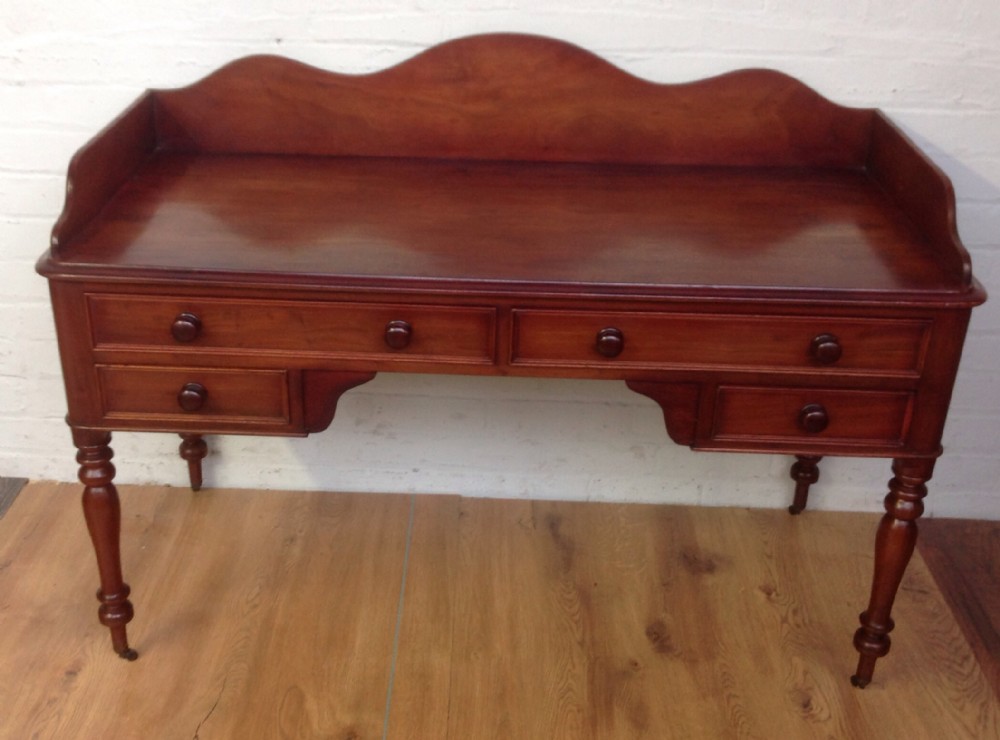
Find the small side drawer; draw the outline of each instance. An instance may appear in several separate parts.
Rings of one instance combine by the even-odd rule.
[[[715,441],[748,441],[801,442],[806,440],[845,444],[876,444],[888,446],[900,446],[905,438],[913,395],[904,391],[880,391],[800,388],[766,388],[731,386],[722,386],[718,389],[711,437]]]
[[[233,354],[286,353],[337,358],[388,359],[453,363],[492,363],[495,355],[495,309],[487,307],[322,302],[96,294],[87,296],[95,349],[166,349],[197,353],[209,351]]]
[[[234,423],[288,423],[290,419],[288,372],[281,370],[232,370],[209,368],[171,368],[98,365],[97,370],[105,419],[196,419]]]
[[[775,316],[633,312],[582,312],[524,309],[514,312],[514,337],[511,362],[520,365],[609,367],[742,369],[820,372],[850,372],[916,376],[921,369],[929,322],[913,320],[810,316]]]

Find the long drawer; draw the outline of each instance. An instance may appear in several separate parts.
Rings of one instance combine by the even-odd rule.
[[[408,360],[467,363],[492,363],[495,355],[495,312],[494,308],[352,303],[137,296],[98,294],[88,296],[93,345],[97,349],[145,348],[152,349],[174,348],[189,351],[222,351],[238,353],[283,352],[345,358],[403,356]]]
[[[920,372],[930,323],[916,320],[858,319],[841,317],[709,315],[675,313],[609,312],[575,312],[527,309],[514,311],[514,335],[510,362],[519,365],[607,367],[611,365],[657,368],[746,368],[770,370],[859,371],[914,376]]]

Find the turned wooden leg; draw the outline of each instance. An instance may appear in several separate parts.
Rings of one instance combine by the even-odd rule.
[[[813,456],[797,455],[797,461],[791,466],[790,476],[796,483],[793,503],[788,508],[789,512],[794,515],[799,514],[806,508],[810,486],[818,481],[819,475],[818,463],[822,460],[822,456]]]
[[[127,645],[126,626],[133,616],[133,607],[128,598],[131,589],[123,581],[120,556],[120,502],[113,481],[115,469],[111,461],[113,453],[109,445],[112,436],[108,432],[73,429],[73,440],[78,449],[77,460],[80,464],[79,479],[84,485],[82,500],[84,514],[95,551],[100,578],[100,587],[96,596],[101,603],[98,613],[100,622],[110,629],[113,648],[123,658],[134,661],[139,655]]]
[[[917,520],[923,512],[923,499],[927,492],[925,484],[931,477],[935,461],[931,459],[906,460],[897,458],[893,463],[894,476],[889,483],[889,492],[884,501],[885,511],[876,535],[874,572],[870,601],[867,610],[860,615],[861,626],[854,635],[854,644],[860,655],[857,670],[851,679],[853,685],[863,688],[871,681],[876,660],[889,652],[890,644],[889,633],[894,626],[890,613],[900,583],[915,546],[917,534]]]
[[[179,447],[180,456],[187,461],[191,488],[194,492],[200,490],[203,482],[202,473],[202,460],[207,456],[207,445],[200,434],[189,434],[181,433],[182,440]]]

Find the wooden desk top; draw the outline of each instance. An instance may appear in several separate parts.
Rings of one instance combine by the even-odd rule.
[[[241,59],[186,89],[149,92],[73,160],[66,209],[53,234],[53,250],[39,267],[48,277],[99,276],[138,279],[290,283],[304,286],[589,293],[621,296],[778,298],[829,301],[974,305],[985,297],[955,230],[954,198],[949,181],[878,111],[843,108],[781,73],[754,69],[685,85],[658,85],[640,80],[569,44],[529,36],[497,35],[451,41],[381,73],[359,76],[333,74],[273,56]]]
[[[143,166],[72,246],[62,265],[224,275],[287,275],[337,285],[444,283],[527,289],[576,289],[599,292],[672,294],[730,288],[797,289],[815,293],[955,292],[936,253],[866,173],[862,171],[494,162],[286,156],[160,154]]]

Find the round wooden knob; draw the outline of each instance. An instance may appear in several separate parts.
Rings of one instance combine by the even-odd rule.
[[[184,385],[179,392],[177,397],[179,406],[186,412],[194,412],[200,410],[203,406],[207,398],[208,393],[206,388],[199,383],[192,382]]]
[[[842,348],[837,337],[831,334],[820,334],[813,339],[809,347],[810,356],[818,362],[822,364],[832,364],[838,361],[842,355]]]
[[[604,357],[613,358],[621,354],[624,348],[624,335],[622,331],[613,327],[609,327],[601,330],[597,333],[596,342],[596,351]]]
[[[404,349],[410,344],[412,337],[412,327],[408,322],[401,320],[392,320],[386,325],[384,337],[386,344],[393,349]]]
[[[829,416],[825,407],[820,404],[812,403],[804,406],[799,413],[798,422],[800,427],[806,432],[812,434],[816,434],[825,430],[829,424]]]
[[[199,336],[202,326],[201,320],[194,313],[184,312],[177,316],[171,326],[171,333],[175,340],[182,342],[191,342]]]

